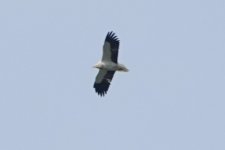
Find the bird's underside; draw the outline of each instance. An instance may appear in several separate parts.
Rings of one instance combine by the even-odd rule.
[[[100,69],[96,77],[96,78],[93,88],[94,86],[95,90],[98,94],[98,95],[103,96],[107,93],[108,90],[114,75],[116,71],[122,71],[127,72],[128,70],[124,65],[120,64],[117,62],[118,56],[119,44],[119,40],[115,34],[116,33],[110,32],[108,32],[103,47],[103,53],[102,60],[93,67]]]

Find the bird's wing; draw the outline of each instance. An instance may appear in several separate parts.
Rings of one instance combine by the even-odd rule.
[[[103,47],[103,52],[102,61],[111,61],[115,63],[117,63],[118,56],[119,44],[119,40],[115,34],[115,32],[114,34],[111,30],[111,32],[108,32],[106,37],[105,40]]]
[[[107,92],[109,88],[111,82],[114,75],[115,71],[108,71],[101,69],[100,69],[96,77],[96,79],[94,85],[95,90],[100,96],[104,96]]]

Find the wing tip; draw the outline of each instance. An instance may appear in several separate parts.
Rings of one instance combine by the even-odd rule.
[[[115,33],[116,32],[110,31],[108,33],[107,32],[106,41],[110,41],[115,42],[119,44],[120,40],[119,39]]]
[[[94,83],[94,86],[93,87],[95,88],[95,92],[100,96],[102,97],[106,95],[110,85],[110,83],[105,81],[101,83]]]

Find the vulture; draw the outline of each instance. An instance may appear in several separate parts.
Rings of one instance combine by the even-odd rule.
[[[118,62],[118,58],[119,46],[120,42],[119,40],[113,31],[107,33],[103,46],[103,53],[101,61],[100,61],[95,65],[92,67],[99,69],[99,71],[97,75],[93,86],[97,94],[101,96],[105,96],[109,88],[111,82],[116,71],[128,72],[128,69],[123,65],[119,63]]]

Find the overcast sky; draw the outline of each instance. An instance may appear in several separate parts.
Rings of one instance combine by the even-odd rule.
[[[0,150],[225,150],[225,0],[138,0],[134,1],[128,0],[42,0],[1,0],[0,5]],[[113,30],[121,41],[119,57],[119,62],[126,65],[131,72],[125,73],[116,73],[106,97],[99,97],[92,88],[98,70],[91,67],[102,57],[102,47],[107,32]]]

